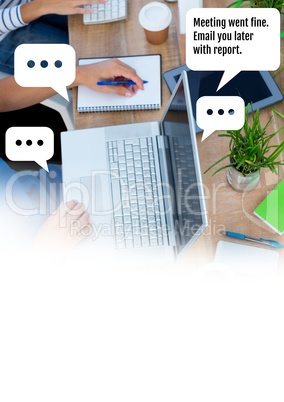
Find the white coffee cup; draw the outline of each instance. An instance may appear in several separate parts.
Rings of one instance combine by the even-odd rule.
[[[167,40],[168,34],[169,26],[172,20],[172,13],[170,9],[166,4],[159,2],[150,2],[141,9],[139,15],[139,23],[144,29],[146,36],[147,40],[152,44],[161,44]]]

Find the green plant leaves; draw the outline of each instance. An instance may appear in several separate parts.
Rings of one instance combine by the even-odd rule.
[[[232,7],[237,8],[243,5],[244,4],[248,4],[252,8],[275,8],[279,10],[281,13],[281,11],[284,6],[284,1],[282,0],[237,0],[230,4],[228,7]]]
[[[284,126],[271,134],[267,134],[266,131],[271,121],[272,117],[268,120],[264,127],[261,126],[260,117],[260,109],[256,110],[252,115],[252,124],[249,123],[248,114],[249,105],[246,106],[245,113],[245,121],[241,130],[227,130],[225,133],[219,134],[219,137],[226,137],[230,138],[229,147],[229,153],[218,160],[207,169],[204,173],[206,173],[225,159],[229,158],[231,164],[221,167],[212,174],[214,175],[229,166],[233,166],[245,176],[251,173],[259,170],[263,168],[268,168],[274,173],[278,173],[278,169],[280,165],[284,165],[284,160],[277,160],[284,151],[284,141],[276,145],[271,143],[274,137],[280,132],[284,130]]]

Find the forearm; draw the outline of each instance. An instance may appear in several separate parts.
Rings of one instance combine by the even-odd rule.
[[[89,13],[93,10],[89,8],[83,8],[82,5],[87,5],[91,3],[105,3],[107,0],[58,0],[34,0],[30,2],[21,6],[21,12],[22,18],[25,23],[28,23],[42,16],[50,14],[67,15]]]
[[[134,69],[115,59],[112,59],[105,62],[82,66],[77,66],[76,71],[76,76],[74,82],[70,84],[67,88],[72,88],[80,85],[84,85],[96,91],[113,92],[122,96],[131,96],[137,92],[138,88],[143,90],[143,83],[140,77],[138,77]],[[48,87],[33,88],[27,87],[22,87],[17,84],[13,76],[0,80],[0,112],[5,112],[19,109],[39,103],[48,98],[56,94],[56,91]],[[137,83],[131,90],[122,86],[113,86],[97,87],[96,82],[101,79],[113,79],[122,76],[132,80]]]
[[[23,4],[20,8],[21,15],[23,22],[27,24],[36,19],[48,13],[46,11],[45,9],[40,2],[35,2],[33,1],[26,4]]]
[[[22,20],[21,18],[20,11],[21,6],[16,5],[18,6],[13,6],[8,8],[0,9],[0,36],[1,36],[9,32],[24,26],[26,25]]]
[[[28,88],[19,86],[15,81],[13,76],[5,78],[0,81],[0,112],[5,112],[19,109],[23,108],[39,103],[48,98],[52,96],[57,93],[51,88]]]

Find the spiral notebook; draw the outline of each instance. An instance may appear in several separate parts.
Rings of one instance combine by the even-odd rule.
[[[139,90],[136,94],[129,98],[113,94],[96,92],[85,86],[80,85],[78,88],[77,107],[78,112],[116,111],[127,110],[138,110],[161,109],[161,55],[157,54],[153,55],[144,55],[126,56],[118,57],[118,59],[134,68],[139,76],[144,80],[148,81],[148,83],[144,85],[144,90]],[[109,58],[81,58],[79,61],[79,65],[83,65],[100,62],[101,61],[111,59]]]

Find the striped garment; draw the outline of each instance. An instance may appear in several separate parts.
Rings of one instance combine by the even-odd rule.
[[[11,31],[19,28],[26,25],[22,20],[21,16],[20,7],[23,3],[24,5],[32,0],[0,0],[0,41],[2,41],[7,34]]]

